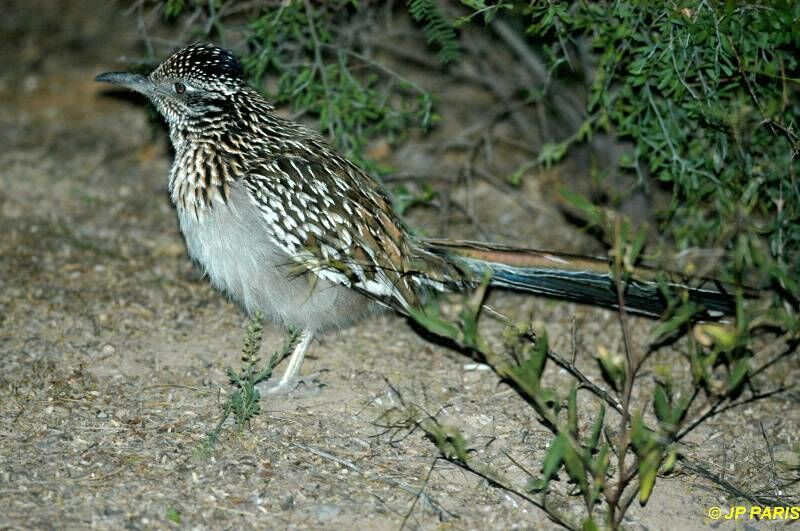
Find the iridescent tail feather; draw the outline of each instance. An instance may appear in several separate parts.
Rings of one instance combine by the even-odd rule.
[[[489,273],[491,277],[490,285],[573,301],[614,308],[619,307],[619,298],[610,262],[604,259],[466,241],[440,240],[425,240],[425,244],[432,253],[444,255],[456,266],[477,278]],[[674,272],[637,267],[628,280],[622,297],[626,311],[656,318],[662,316],[669,306],[671,297],[686,293],[690,301],[702,307],[704,316],[712,318],[736,314],[735,288],[716,280],[707,278],[688,278]],[[753,290],[747,290],[745,295],[754,296]]]

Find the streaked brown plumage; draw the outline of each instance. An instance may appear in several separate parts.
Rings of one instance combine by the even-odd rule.
[[[392,203],[380,184],[338,153],[317,133],[299,124],[276,116],[271,105],[244,82],[241,65],[229,52],[203,43],[178,50],[147,77],[123,73],[103,73],[96,79],[125,86],[147,95],[166,119],[176,154],[168,185],[190,253],[218,287],[252,313],[260,310],[275,321],[305,331],[277,391],[291,390],[305,352],[314,335],[358,320],[383,305],[404,312],[419,306],[428,292],[465,289],[490,272],[495,285],[606,306],[616,306],[617,298],[607,261],[602,260],[468,242],[425,240],[412,235],[392,209]],[[627,285],[626,306],[630,311],[658,317],[666,302],[649,272]],[[686,289],[711,312],[726,313],[733,309],[732,299],[721,285],[709,281]]]

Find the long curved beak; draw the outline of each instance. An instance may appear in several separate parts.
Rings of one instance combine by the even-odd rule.
[[[154,85],[150,79],[142,75],[125,72],[106,72],[96,76],[94,81],[114,84],[147,95],[151,94],[154,89]]]

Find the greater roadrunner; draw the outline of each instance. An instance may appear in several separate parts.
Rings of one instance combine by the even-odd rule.
[[[489,273],[492,285],[615,308],[618,300],[608,261],[597,259],[472,242],[427,239],[412,235],[392,209],[392,202],[379,183],[334,150],[319,134],[299,124],[276,115],[272,106],[245,82],[241,65],[230,52],[207,44],[193,44],[173,54],[147,76],[119,72],[99,74],[95,80],[123,86],[147,96],[167,121],[175,154],[168,185],[190,256],[201,266],[213,284],[252,314],[259,311],[278,323],[303,331],[283,376],[271,390],[284,393],[294,387],[305,354],[314,335],[358,321],[384,306],[404,313],[419,307],[428,292],[459,290],[475,286]],[[624,305],[630,312],[659,317],[667,302],[651,271],[642,271],[625,286]],[[735,303],[726,288],[713,281],[703,281],[691,287],[679,282],[667,283],[674,289],[684,289],[711,314],[730,313]]]

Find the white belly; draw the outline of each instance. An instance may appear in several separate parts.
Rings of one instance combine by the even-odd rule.
[[[312,282],[308,274],[297,275],[298,265],[271,241],[268,225],[241,187],[233,185],[227,204],[216,202],[198,217],[192,212],[178,208],[180,227],[185,238],[189,254],[202,268],[216,288],[224,292],[251,314],[259,310],[267,317],[284,325],[318,332],[346,325],[375,310],[377,306],[345,286],[335,285],[321,279]]]

